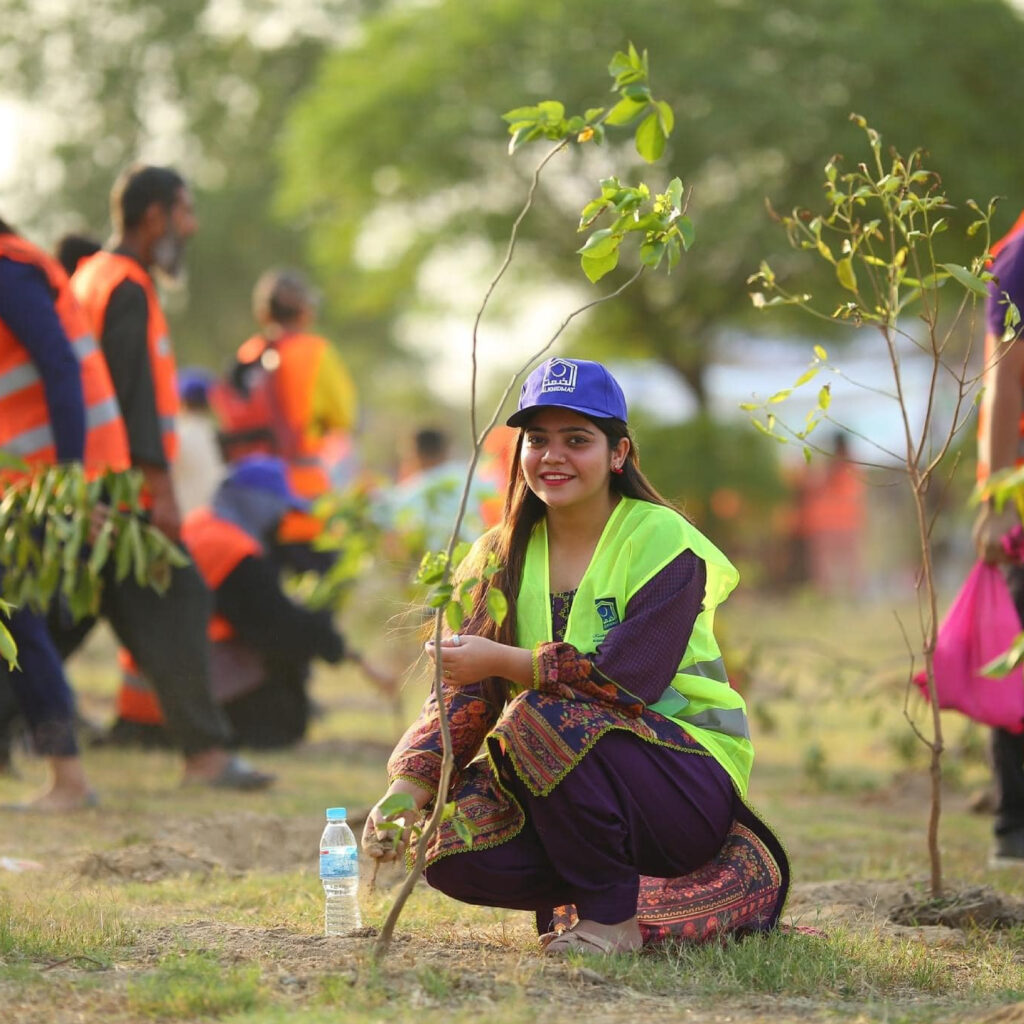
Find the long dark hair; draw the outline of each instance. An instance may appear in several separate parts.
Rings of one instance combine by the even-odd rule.
[[[493,551],[501,568],[488,580],[481,581],[474,590],[474,610],[466,626],[466,632],[513,646],[517,644],[516,607],[528,543],[533,530],[546,512],[546,505],[528,486],[519,460],[528,425],[521,429],[517,441],[505,498],[502,521],[487,534],[484,556]],[[587,417],[606,437],[611,451],[623,437],[631,443],[620,473],[612,473],[609,478],[612,493],[672,508],[681,515],[680,511],[657,491],[641,471],[637,447],[625,422],[618,419]],[[508,613],[500,627],[486,613],[486,594],[491,586],[500,589],[508,602]],[[494,676],[483,683],[484,698],[500,708],[507,700],[510,692],[507,681]],[[465,570],[475,575],[480,566],[476,565]]]

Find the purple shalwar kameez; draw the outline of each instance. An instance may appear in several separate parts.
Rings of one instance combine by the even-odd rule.
[[[777,838],[742,802],[726,770],[675,722],[646,708],[659,699],[680,662],[704,596],[705,566],[697,556],[686,550],[643,587],[631,599],[624,618],[595,653],[584,654],[562,641],[573,594],[552,595],[553,641],[536,649],[534,685],[498,709],[486,702],[479,685],[444,689],[456,766],[451,793],[475,834],[471,848],[444,822],[428,850],[427,882],[454,898],[469,903],[535,911],[539,932],[580,917],[612,925],[638,915],[646,942],[670,937],[704,939],[725,931],[762,930],[775,925],[789,884],[788,864]],[[433,694],[389,760],[389,775],[436,791],[442,749]]]

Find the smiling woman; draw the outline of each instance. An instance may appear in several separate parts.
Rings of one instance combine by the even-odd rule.
[[[770,930],[778,920],[788,887],[788,864],[777,838],[743,803],[753,756],[743,699],[729,684],[712,628],[714,611],[738,582],[737,572],[721,552],[660,496],[642,474],[626,421],[626,404],[618,383],[600,363],[553,358],[529,375],[509,425],[521,429],[502,522],[479,540],[459,571],[479,577],[480,562],[495,554],[501,569],[474,589],[474,608],[463,631],[426,650],[441,666],[457,774],[458,825],[469,824],[474,839],[467,849],[452,818],[431,839],[426,877],[431,885],[463,902],[535,911],[543,948],[554,955],[574,949],[619,953],[672,936],[705,939],[725,931]],[[436,798],[442,751],[438,711],[433,694],[390,758],[388,797],[404,794],[421,810]],[[379,803],[369,815],[362,844],[369,855],[387,860],[398,854]],[[500,625],[486,614],[491,587],[504,593],[510,611]]]

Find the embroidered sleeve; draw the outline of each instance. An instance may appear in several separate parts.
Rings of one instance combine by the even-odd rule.
[[[419,715],[396,746],[388,762],[388,781],[404,778],[436,793],[440,773],[442,742],[436,701],[432,690]],[[456,771],[461,770],[479,751],[487,734],[497,721],[501,710],[485,700],[478,685],[457,688],[444,687],[444,698],[448,716]]]
[[[589,700],[611,705],[631,716],[640,716],[645,706],[660,699],[680,664],[703,600],[706,575],[704,563],[693,552],[685,551],[636,593],[629,603],[623,621],[610,630],[596,652],[581,652],[568,643],[547,643],[539,645],[534,652],[534,684],[538,690],[568,699]]]

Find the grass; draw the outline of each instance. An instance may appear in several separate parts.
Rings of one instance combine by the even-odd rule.
[[[556,1014],[596,1024],[649,1014],[665,1020],[941,1022],[982,1020],[1005,1004],[1024,1001],[1024,927],[958,932],[926,943],[915,929],[884,930],[863,920],[827,924],[824,934],[782,933],[697,947],[670,947],[635,955],[550,961],[536,954],[529,915],[458,905],[421,885],[412,894],[389,957],[377,967],[369,960],[370,939],[324,939],[315,852],[325,806],[366,809],[383,789],[385,752],[423,697],[422,682],[408,683],[399,717],[350,668],[317,673],[315,695],[327,711],[301,749],[256,758],[281,776],[269,793],[240,796],[178,788],[179,759],[168,753],[87,749],[86,766],[103,799],[103,807],[59,820],[0,813],[0,856],[32,859],[48,870],[0,874],[0,1019],[28,1023],[222,1020],[234,1024],[404,1021],[515,1024]],[[758,756],[750,800],[778,829],[791,854],[797,887],[836,881],[921,885],[929,873],[924,831],[929,807],[923,753],[905,740],[903,643],[889,609],[746,599],[726,607],[726,644],[755,658],[750,702]],[[967,812],[967,795],[989,779],[978,731],[948,715],[947,790],[941,837],[949,885],[987,885],[1024,899],[1024,873],[987,869],[991,821]],[[85,711],[100,720],[109,716],[114,686],[109,637],[99,634],[71,666]],[[33,759],[19,758],[22,780],[0,779],[0,803],[23,798],[42,782],[42,769]],[[362,894],[365,923],[379,926],[389,908],[397,876],[383,873],[377,891]],[[803,908],[799,924],[817,925],[824,905]]]

